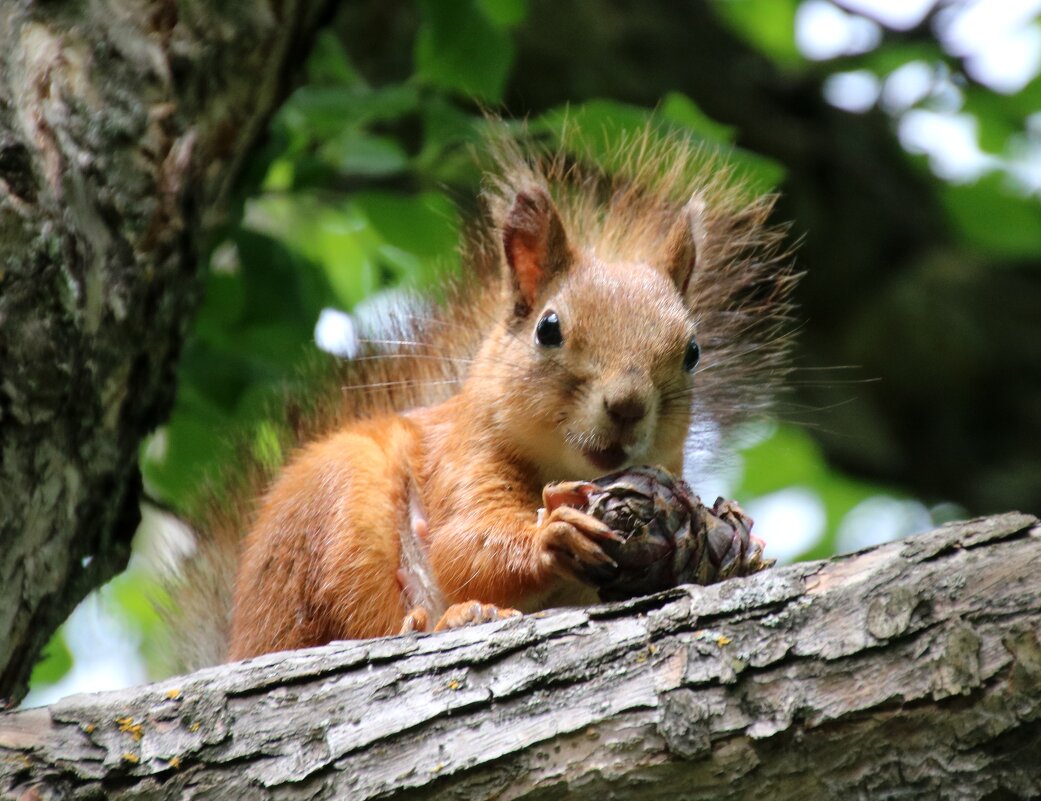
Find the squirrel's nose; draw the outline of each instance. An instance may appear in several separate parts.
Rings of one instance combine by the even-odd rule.
[[[646,405],[643,400],[638,397],[630,395],[625,397],[612,399],[604,398],[604,407],[610,419],[616,424],[623,427],[633,425],[645,417],[647,410]]]

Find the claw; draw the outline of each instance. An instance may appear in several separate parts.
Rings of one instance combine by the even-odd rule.
[[[517,616],[521,614],[518,610],[507,608],[501,608],[493,604],[484,604],[476,600],[467,602],[455,604],[448,608],[436,625],[433,631],[440,631],[475,624],[485,623]]]
[[[542,495],[544,508],[547,515],[562,507],[585,507],[588,503],[590,493],[597,490],[597,486],[589,482],[579,481],[570,481],[549,484],[544,487]]]
[[[626,539],[603,522],[577,509],[567,506],[563,506],[555,510],[551,519],[568,523],[576,528],[583,534],[594,539],[611,541],[622,544]]]
[[[405,618],[400,629],[400,634],[406,634],[416,632],[425,632],[430,630],[429,614],[427,609],[423,607],[416,607],[411,610]]]

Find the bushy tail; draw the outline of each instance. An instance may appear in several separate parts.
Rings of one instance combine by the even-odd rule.
[[[489,324],[489,310],[498,304],[499,285],[491,257],[474,245],[467,276],[446,279],[441,300],[415,298],[401,306],[395,317],[382,322],[368,339],[361,339],[359,353],[347,360],[322,353],[314,354],[291,389],[284,391],[260,425],[237,438],[235,461],[222,467],[220,474],[204,481],[182,518],[194,536],[194,551],[165,578],[167,600],[160,605],[170,638],[166,656],[173,672],[184,672],[223,662],[229,639],[233,589],[241,545],[264,492],[296,449],[353,421],[439,402],[456,392]]]

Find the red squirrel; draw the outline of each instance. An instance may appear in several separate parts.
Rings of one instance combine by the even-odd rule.
[[[753,196],[678,136],[655,146],[649,132],[630,143],[618,169],[611,175],[503,141],[494,146],[498,163],[486,189],[487,220],[472,233],[464,291],[454,293],[411,331],[397,352],[374,355],[377,364],[353,368],[368,384],[342,389],[323,423],[295,435],[299,443],[255,507],[215,522],[226,529],[248,527],[238,560],[227,659],[351,639],[444,628],[597,599],[586,572],[608,559],[601,545],[616,534],[580,509],[587,480],[627,466],[652,463],[681,474],[691,420],[723,427],[765,406],[783,370],[792,273],[777,229],[765,225],[773,199]],[[423,383],[450,387],[439,402],[424,402]],[[369,392],[363,403],[348,396]]]

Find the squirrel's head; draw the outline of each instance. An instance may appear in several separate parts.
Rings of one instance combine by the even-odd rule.
[[[521,456],[539,466],[545,480],[586,479],[633,464],[659,464],[678,473],[691,416],[691,395],[700,354],[695,320],[686,297],[698,250],[700,205],[694,200],[663,223],[657,247],[637,260],[612,261],[593,247],[575,246],[549,194],[539,186],[519,190],[501,224],[507,300],[504,320],[488,341],[475,368],[495,390],[495,417]]]

